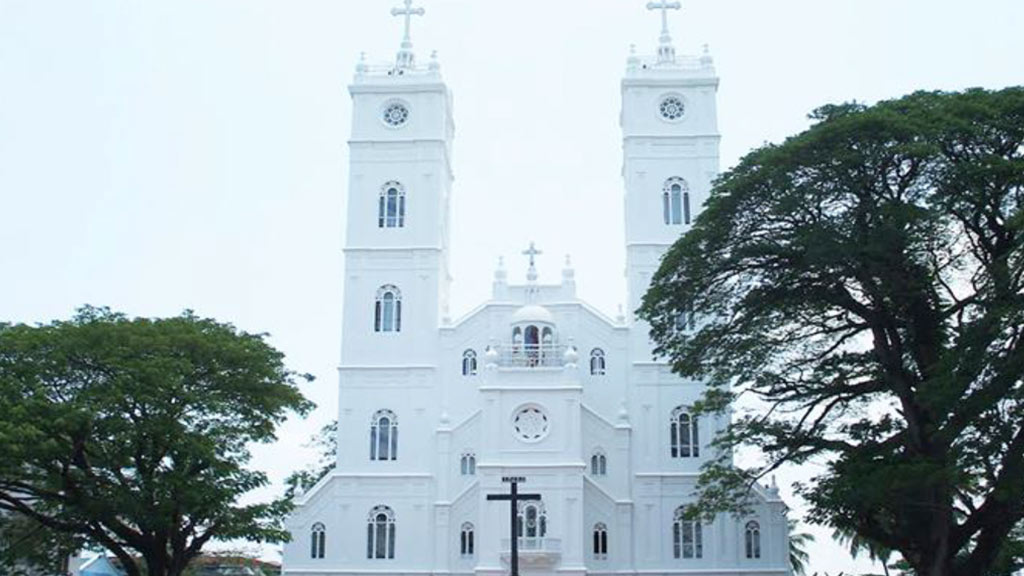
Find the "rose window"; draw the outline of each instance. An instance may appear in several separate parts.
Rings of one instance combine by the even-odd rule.
[[[521,440],[529,442],[539,441],[547,434],[549,426],[549,420],[545,413],[539,408],[531,406],[520,409],[513,421],[513,426],[517,435]]]
[[[665,119],[671,121],[679,120],[685,114],[685,106],[681,99],[673,95],[662,100],[659,109],[661,116]]]
[[[393,127],[398,127],[406,123],[409,115],[409,111],[407,107],[400,103],[392,103],[385,108],[383,115],[383,119],[386,124]]]

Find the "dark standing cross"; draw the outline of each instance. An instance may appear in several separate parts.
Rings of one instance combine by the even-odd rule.
[[[487,494],[487,500],[496,501],[510,501],[510,527],[511,557],[510,561],[511,565],[510,576],[519,576],[518,567],[518,546],[517,523],[518,501],[534,501],[541,500],[540,494],[518,494],[518,483],[525,482],[525,477],[503,477],[501,481],[511,484],[511,489],[509,494]]]

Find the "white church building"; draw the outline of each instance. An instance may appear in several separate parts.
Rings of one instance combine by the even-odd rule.
[[[516,530],[522,574],[777,575],[789,573],[786,508],[775,488],[756,486],[754,513],[743,518],[723,514],[708,524],[683,518],[683,508],[693,501],[698,470],[713,452],[709,442],[726,423],[724,418],[690,416],[689,408],[702,394],[703,384],[673,375],[666,363],[653,359],[647,326],[629,314],[610,318],[578,298],[573,270],[567,265],[558,283],[541,283],[533,265],[537,251],[530,245],[526,284],[510,284],[502,267],[494,275],[492,297],[461,319],[448,319],[448,264],[453,132],[452,99],[436,61],[417,63],[409,37],[409,17],[424,14],[408,0],[392,13],[405,18],[405,37],[395,63],[381,67],[359,63],[350,90],[353,101],[338,422],[337,468],[301,497],[286,526],[294,538],[283,550],[286,576],[468,575],[495,576],[509,574],[512,530]],[[661,12],[663,30],[655,56],[629,55],[621,84],[626,264],[629,311],[637,309],[664,252],[686,231],[707,197],[719,169],[719,137],[716,118],[717,76],[710,56],[676,56],[665,15],[679,3],[664,1],[647,5]],[[519,490],[540,495],[540,500],[520,502],[514,524],[509,502],[488,501],[487,496],[509,492],[506,476],[526,477]],[[693,318],[683,318],[679,329],[693,329]]]

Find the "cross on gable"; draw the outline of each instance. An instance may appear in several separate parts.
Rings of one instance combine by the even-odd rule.
[[[528,249],[523,251],[522,254],[529,257],[529,265],[531,268],[535,266],[535,257],[544,253],[535,247],[535,244],[532,240]]]

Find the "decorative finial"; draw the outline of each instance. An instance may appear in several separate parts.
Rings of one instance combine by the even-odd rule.
[[[522,254],[529,257],[529,265],[527,273],[527,280],[532,283],[536,281],[538,276],[535,265],[535,257],[544,253],[535,247],[535,244],[532,240],[528,249],[523,251]]]
[[[623,307],[624,306],[620,303],[617,308],[617,315],[616,319],[617,323],[621,324],[625,324],[625,317]]]
[[[675,51],[669,31],[668,26],[668,10],[681,10],[681,3],[678,1],[661,0],[657,2],[649,2],[646,6],[648,10],[661,10],[662,24],[661,34],[659,39],[658,58],[658,64],[675,62]]]
[[[390,13],[394,16],[404,16],[404,33],[400,51],[398,53],[396,61],[396,68],[401,70],[414,67],[415,62],[415,57],[412,51],[412,45],[410,32],[411,26],[411,17],[414,15],[423,16],[425,13],[424,7],[412,8],[412,4],[413,0],[404,0],[404,8],[393,8]]]
[[[357,63],[356,70],[357,74],[362,74],[366,72],[368,68],[366,62],[366,52],[360,52],[359,62]]]
[[[496,282],[504,283],[507,277],[507,273],[505,269],[504,262],[504,258],[499,255],[497,267],[494,272],[494,278]]]

